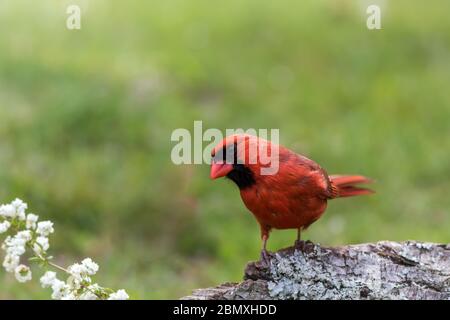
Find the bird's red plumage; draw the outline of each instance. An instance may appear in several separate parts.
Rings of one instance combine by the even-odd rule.
[[[275,145],[263,139],[247,135],[234,135],[226,138],[214,148],[212,155],[232,144],[237,144],[236,158],[241,160],[244,166],[253,173],[254,183],[250,186],[240,190],[241,197],[245,205],[253,214],[260,225],[263,238],[267,239],[271,229],[304,229],[321,217],[327,206],[327,201],[334,198],[373,193],[368,189],[356,187],[355,184],[371,182],[363,176],[330,176],[315,162],[303,156],[297,154],[284,147]],[[269,152],[276,146],[279,152],[279,171],[273,175],[262,175],[260,169],[265,166],[260,162],[259,154],[249,154],[252,147],[261,148],[268,148]]]

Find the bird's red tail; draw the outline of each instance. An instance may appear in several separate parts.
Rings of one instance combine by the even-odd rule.
[[[354,175],[350,176],[342,175],[333,175],[329,177],[332,184],[333,194],[332,198],[343,197],[348,197],[352,196],[365,195],[374,193],[374,191],[367,188],[363,188],[354,186],[360,184],[365,184],[373,182],[372,180],[366,177]]]

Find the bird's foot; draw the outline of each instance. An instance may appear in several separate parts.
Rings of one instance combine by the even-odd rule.
[[[261,267],[266,268],[270,266],[270,256],[266,249],[262,249],[264,250],[261,250],[261,255],[259,263]]]
[[[294,248],[298,250],[303,252],[306,251],[307,247],[313,245],[313,243],[309,240],[303,241],[305,240],[296,240],[294,244]]]
[[[301,240],[296,240],[294,244],[294,248],[299,250],[302,251],[304,250],[305,246],[305,241]]]

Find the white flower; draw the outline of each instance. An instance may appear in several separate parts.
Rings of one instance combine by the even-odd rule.
[[[3,264],[3,266],[7,272],[14,272],[15,268],[19,265],[20,260],[19,256],[13,255],[9,255],[7,254],[4,259]]]
[[[36,243],[33,247],[33,249],[36,253],[41,254],[43,250],[45,253],[49,248],[49,241],[47,237],[40,236],[36,238]]]
[[[9,255],[15,256],[19,256],[23,255],[26,251],[25,246],[16,245],[8,248],[7,253]]]
[[[38,220],[39,217],[36,215],[31,213],[26,216],[26,228],[29,229],[34,229],[36,228],[36,224]]]
[[[1,205],[0,208],[0,216],[12,218],[14,218],[16,214],[16,211],[14,207],[10,204],[5,204],[7,205]]]
[[[129,298],[129,297],[125,290],[121,289],[114,293],[110,294],[108,300],[128,300]]]
[[[56,277],[56,273],[51,271],[47,271],[40,279],[41,286],[44,288],[47,288],[52,287],[56,280],[58,280]]]
[[[54,232],[53,225],[54,224],[50,221],[43,221],[37,223],[37,227],[36,232],[42,236],[46,236],[45,237]]]
[[[22,236],[21,235],[17,235],[13,237],[7,237],[4,242],[2,246],[3,249],[6,250],[7,255],[16,256],[20,256],[24,254],[26,250],[25,247],[27,240],[25,239],[26,235],[25,233],[22,238]]]
[[[26,203],[19,199],[16,199],[10,204],[14,207],[16,216],[21,220],[25,220],[25,211],[27,208],[28,207]]]
[[[15,268],[15,276],[18,282],[24,283],[32,279],[32,275],[31,271],[29,267],[24,265],[20,265]]]
[[[76,294],[72,293],[73,292],[69,292],[64,295],[62,295],[60,299],[63,300],[77,300],[77,298]]]
[[[30,230],[25,230],[23,231],[19,231],[16,235],[15,237],[19,239],[24,240],[26,242],[30,241],[32,238],[32,234]]]
[[[66,296],[70,293],[68,285],[66,285],[66,283],[60,280],[56,279],[53,282],[52,287],[51,287],[53,291],[52,295],[52,299],[61,299]]]
[[[68,277],[66,282],[69,288],[76,291],[80,289],[84,286],[90,284],[92,280],[88,277],[84,275],[75,275],[77,276],[72,275]]]
[[[81,264],[84,268],[86,273],[89,275],[94,275],[98,272],[99,268],[98,264],[94,263],[91,258],[85,258],[81,263]]]
[[[4,233],[9,229],[10,225],[11,225],[9,221],[5,221],[1,223],[0,224],[0,234]]]
[[[83,265],[76,263],[67,268],[70,274],[76,278],[81,278],[84,273],[85,273],[85,269]]]
[[[54,232],[53,223],[50,221],[44,221],[38,222],[39,217],[31,213],[26,215],[27,205],[21,199],[16,199],[10,204],[4,205],[0,205],[0,234],[8,233],[13,225],[15,230],[19,229],[14,236],[7,234],[6,239],[1,244],[0,248],[6,252],[6,254],[2,264],[6,271],[14,274],[18,282],[26,282],[32,279],[32,272],[29,267],[20,263],[21,257],[32,244],[31,254],[35,254],[34,259],[44,262],[49,262],[45,253],[49,248],[49,241],[48,236]],[[40,283],[43,288],[52,288],[52,299],[73,300],[97,300],[107,296],[111,300],[124,300],[129,298],[128,294],[122,289],[110,294],[111,290],[92,283],[91,276],[96,274],[100,267],[90,258],[86,258],[80,263],[76,263],[67,268],[68,277],[65,282],[58,279],[56,273],[48,270],[40,279]]]
[[[103,292],[103,288],[96,283],[92,284],[88,286],[89,291],[96,293],[101,293]]]
[[[36,243],[33,246],[33,251],[36,255],[40,256],[38,255],[42,255],[43,251],[42,247]]]
[[[82,293],[79,297],[79,300],[97,300],[99,299],[97,295],[91,291],[90,290],[86,290],[86,291]]]

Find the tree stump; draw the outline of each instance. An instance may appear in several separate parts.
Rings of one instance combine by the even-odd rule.
[[[194,291],[192,295],[182,298],[186,300],[204,300],[279,299],[450,299],[450,244],[440,244],[409,241],[400,243],[387,241],[338,247],[323,247],[308,241],[303,243],[302,249],[291,247],[270,254],[270,265],[259,262],[250,262],[245,269],[244,281],[239,283],[226,283],[214,288],[200,289]]]

